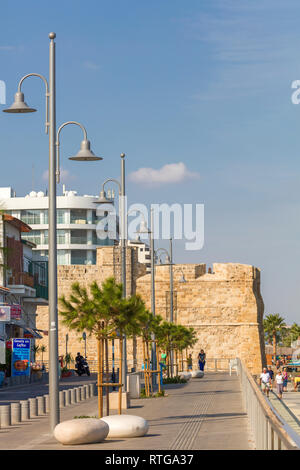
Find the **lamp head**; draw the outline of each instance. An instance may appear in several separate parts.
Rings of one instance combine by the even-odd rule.
[[[90,149],[90,141],[88,140],[83,140],[81,143],[80,149],[76,156],[72,156],[74,157],[69,157],[70,160],[81,161],[92,161],[101,160],[104,158],[95,156],[93,152]]]
[[[113,203],[113,200],[108,198],[107,198],[105,190],[102,190],[100,193],[99,199],[96,201],[94,202],[97,204],[109,204]]]
[[[142,220],[140,224],[140,226],[139,231],[138,229],[136,233],[139,234],[148,233],[146,234],[150,233],[149,228],[148,230],[147,224],[145,220]]]
[[[22,92],[18,92],[15,94],[15,98],[13,104],[8,108],[3,110],[4,112],[11,113],[29,113],[34,112],[37,110],[33,108],[31,108],[25,103],[24,99],[24,95]]]

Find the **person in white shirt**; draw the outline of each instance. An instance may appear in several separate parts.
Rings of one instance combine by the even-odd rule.
[[[281,370],[279,369],[275,378],[277,389],[278,398],[280,399],[282,398],[283,386],[283,378]]]
[[[266,392],[268,397],[271,385],[271,379],[270,375],[267,370],[264,366],[263,371],[260,376],[260,385],[262,390],[265,395]]]

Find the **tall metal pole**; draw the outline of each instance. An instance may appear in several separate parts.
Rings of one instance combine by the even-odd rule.
[[[55,152],[56,134],[56,98],[55,75],[55,33],[49,33],[50,40],[49,53],[49,214],[49,309],[49,403],[50,427],[52,432],[60,420],[59,405],[59,397],[58,344],[58,325],[57,302],[57,255],[56,222],[56,156]]]
[[[170,322],[172,323],[174,320],[174,314],[173,295],[173,257],[172,242],[172,238],[170,238]]]
[[[152,207],[150,215],[151,219],[150,226],[150,239],[151,261],[151,311],[155,317],[155,262],[154,239],[154,222],[153,211]],[[157,370],[156,361],[156,348],[155,337],[153,333],[152,337],[151,360],[152,366],[152,370]],[[156,375],[151,374],[154,379],[153,385],[155,383]]]
[[[121,155],[121,219],[121,271],[123,290],[123,298],[126,298],[126,243],[127,233],[126,215],[125,192],[125,155],[123,152]],[[123,385],[122,390],[126,392],[127,390],[127,353],[126,336],[123,340],[122,375],[122,381]]]
[[[173,257],[172,242],[172,238],[170,238],[170,267],[169,265],[170,273],[170,322],[173,323],[174,319],[174,313],[173,294]],[[171,358],[170,356],[171,362],[171,371],[172,371],[171,375],[173,375],[173,362],[174,364],[173,350],[171,350]]]

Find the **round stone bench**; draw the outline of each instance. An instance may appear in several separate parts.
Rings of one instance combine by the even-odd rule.
[[[108,424],[100,419],[92,418],[77,418],[79,419],[74,419],[63,422],[57,425],[54,430],[54,436],[61,444],[66,445],[73,445],[84,444],[97,443],[103,441],[107,437],[109,430]]]
[[[184,378],[188,380],[192,377],[192,376],[191,372],[188,372],[182,371],[178,373],[179,377]]]
[[[204,376],[204,372],[199,370],[193,370],[191,373],[192,378],[202,378]]]
[[[138,416],[130,415],[112,415],[105,417],[101,418],[109,427],[108,438],[123,438],[140,437],[145,435],[149,429],[149,425],[147,421],[143,418]]]

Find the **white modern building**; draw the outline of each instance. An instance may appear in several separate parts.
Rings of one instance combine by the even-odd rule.
[[[149,273],[151,272],[151,260],[150,249],[148,245],[140,240],[138,237],[137,239],[133,240],[128,240],[128,246],[136,247],[138,250],[138,259],[139,263],[142,263],[146,265],[146,272]]]
[[[67,191],[63,187],[63,196],[57,196],[57,248],[58,252],[57,263],[61,265],[86,264],[96,264],[96,246],[115,245],[113,234],[106,232],[107,236],[105,240],[97,237],[96,227],[101,217],[97,216],[96,213],[98,196],[88,196],[90,195],[79,196],[76,191]],[[0,209],[22,221],[32,228],[30,232],[22,234],[22,239],[26,240],[35,244],[34,253],[36,259],[44,258],[48,256],[48,197],[41,191],[37,192],[33,191],[24,197],[17,197],[15,191],[10,187],[2,187],[0,190]]]

